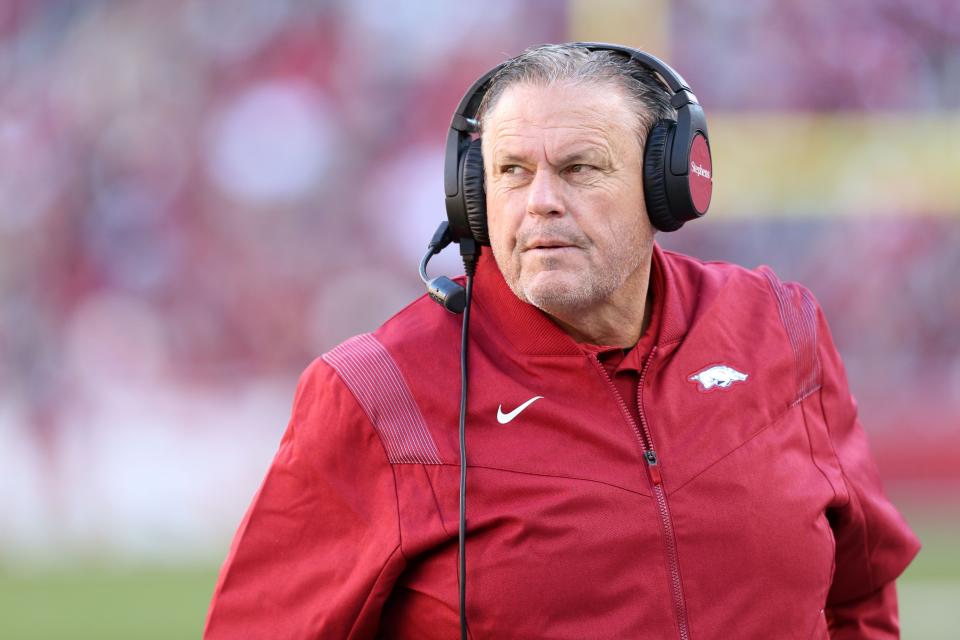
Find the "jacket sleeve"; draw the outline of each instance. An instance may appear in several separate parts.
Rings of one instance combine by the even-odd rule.
[[[899,632],[896,585],[894,581],[890,581],[878,590],[859,599],[830,606],[826,611],[831,638],[835,640],[855,640],[881,638],[899,638]]]
[[[318,359],[304,372],[297,389],[292,416],[275,457],[236,534],[218,580],[203,637],[209,640],[230,639],[373,638],[376,632],[382,606],[405,563],[400,548],[399,524],[394,476],[380,440],[360,406],[329,365]]]
[[[855,401],[850,393],[843,365],[822,312],[816,306],[819,360],[822,371],[821,401],[823,414],[843,479],[843,490],[837,505],[828,512],[836,543],[835,574],[826,605],[826,614],[832,638],[847,640],[899,639],[899,629],[895,581],[919,550],[919,541],[884,494],[879,475],[858,417]]]

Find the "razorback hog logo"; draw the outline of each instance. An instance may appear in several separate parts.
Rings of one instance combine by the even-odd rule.
[[[747,380],[748,374],[743,373],[725,365],[716,365],[703,370],[689,377],[690,381],[699,383],[701,390],[708,391],[717,388],[726,389],[736,382],[743,382]]]

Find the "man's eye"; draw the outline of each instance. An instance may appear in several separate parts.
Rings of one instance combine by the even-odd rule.
[[[500,173],[510,175],[515,175],[521,173],[522,169],[519,165],[505,165],[500,168]]]
[[[570,173],[583,173],[595,168],[591,165],[587,164],[575,164],[568,167],[567,170]]]

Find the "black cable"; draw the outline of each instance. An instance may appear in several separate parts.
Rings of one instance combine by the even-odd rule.
[[[472,297],[473,279],[476,271],[479,247],[474,238],[462,238],[458,240],[466,277],[466,288],[443,276],[429,280],[426,270],[429,259],[452,242],[448,221],[443,221],[438,227],[419,266],[419,274],[426,286],[430,297],[449,311],[464,314],[462,324],[460,369],[461,373],[461,390],[459,424],[460,488],[458,547],[458,581],[461,640],[468,640],[466,613],[466,564],[465,549],[466,527],[466,450],[465,431],[468,391],[468,344],[470,308]]]
[[[429,282],[429,277],[426,271],[426,267],[430,260],[438,251],[431,245],[421,260],[419,267],[419,274],[422,281],[426,284]]]
[[[428,249],[421,261],[419,267],[419,273],[422,281],[426,284],[429,280],[426,270],[427,265],[433,255],[440,253],[445,247],[449,245],[452,241],[449,231],[449,225],[448,221],[444,221],[439,224],[428,245]]]
[[[473,283],[472,269],[468,268],[466,280],[466,299],[462,327],[461,350],[461,395],[459,425],[460,471],[459,535],[458,573],[459,581],[459,603],[461,640],[468,640],[466,617],[466,567],[465,546],[466,524],[466,458],[465,425],[467,405],[467,361],[468,331]]]

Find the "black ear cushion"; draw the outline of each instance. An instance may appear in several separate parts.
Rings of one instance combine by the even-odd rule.
[[[648,215],[654,227],[662,231],[672,231],[680,228],[685,221],[677,218],[671,211],[669,200],[667,195],[666,174],[666,155],[667,143],[675,128],[675,122],[668,120],[660,120],[652,128],[647,137],[644,154],[644,183],[645,201]]]
[[[482,245],[489,245],[486,211],[486,205],[484,183],[484,169],[481,148],[481,142],[479,138],[472,141],[464,154],[462,166],[461,183],[465,210],[469,227],[475,240]]]

